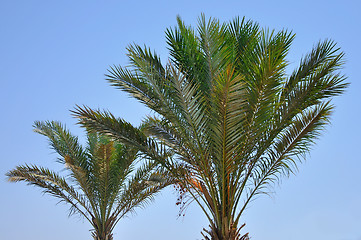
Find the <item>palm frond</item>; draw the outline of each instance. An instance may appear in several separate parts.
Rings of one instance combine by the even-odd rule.
[[[35,121],[33,127],[34,127],[34,131],[47,137],[52,148],[63,158],[58,160],[65,165],[65,157],[71,157],[69,158],[79,161],[75,164],[85,166],[86,168],[87,160],[82,147],[78,142],[78,138],[74,136],[66,129],[64,127],[60,122],[52,121],[41,122],[39,121]]]
[[[78,213],[83,216],[88,220],[93,217],[91,209],[84,196],[78,193],[65,179],[54,172],[46,168],[34,166],[25,165],[21,166],[17,166],[14,170],[9,171],[6,175],[9,182],[18,182],[22,181],[27,183],[29,185],[33,185],[41,188],[43,192],[57,198],[62,202],[63,201],[71,205],[70,215],[74,213]]]

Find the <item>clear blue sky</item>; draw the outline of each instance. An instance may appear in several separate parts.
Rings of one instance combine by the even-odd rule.
[[[195,25],[200,12],[226,21],[237,16],[245,16],[259,22],[261,26],[278,29],[286,28],[294,31],[296,36],[289,58],[291,65],[297,65],[301,57],[320,39],[330,38],[336,41],[346,54],[346,64],[344,70],[351,85],[345,95],[335,99],[336,111],[332,118],[332,123],[311,152],[304,164],[300,165],[298,174],[282,181],[271,197],[263,196],[254,201],[242,219],[253,240],[293,240],[316,239],[339,240],[361,240],[361,158],[359,152],[361,145],[360,107],[361,103],[360,69],[361,9],[360,1],[307,0],[303,1],[228,1],[198,1],[194,0],[176,1],[75,1],[1,0],[0,5],[0,135],[0,240],[32,240],[91,239],[89,231],[90,225],[77,217],[67,217],[67,207],[48,196],[43,196],[38,189],[21,184],[11,184],[5,181],[4,173],[19,164],[27,162],[59,169],[54,162],[56,155],[49,149],[45,138],[32,132],[32,123],[36,120],[58,120],[67,124],[74,134],[83,136],[82,130],[77,127],[69,112],[76,104],[85,104],[91,107],[105,108],[135,124],[139,123],[147,110],[121,92],[109,86],[104,79],[107,67],[113,64],[126,65],[125,47],[130,43],[146,44],[167,59],[167,52],[164,34],[165,28],[175,25],[177,13],[189,24]],[[169,190],[161,194],[152,205],[119,222],[115,230],[115,240],[127,239],[134,240],[168,240],[201,239],[200,230],[208,224],[196,205],[189,208],[185,217],[177,219],[178,210],[175,204],[176,196]]]

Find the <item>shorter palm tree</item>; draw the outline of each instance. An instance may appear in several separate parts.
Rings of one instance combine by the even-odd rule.
[[[34,131],[46,136],[50,141],[50,145],[60,156],[58,162],[65,165],[67,176],[62,176],[55,172],[46,168],[33,165],[20,165],[6,174],[9,181],[14,182],[24,181],[30,185],[34,185],[43,189],[43,192],[51,195],[70,205],[70,215],[77,213],[87,219],[94,229],[92,235],[95,240],[113,240],[112,231],[119,220],[128,213],[133,211],[136,207],[141,206],[149,202],[153,195],[172,182],[160,171],[156,169],[154,164],[146,161],[138,169],[137,151],[113,141],[106,137],[93,133],[87,133],[88,141],[85,149],[78,143],[78,138],[74,136],[61,124],[57,122],[36,122]]]

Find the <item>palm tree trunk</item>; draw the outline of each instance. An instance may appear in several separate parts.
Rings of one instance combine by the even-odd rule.
[[[92,233],[93,239],[96,240],[113,240],[113,234],[111,232],[107,233],[103,232],[105,233],[100,233],[95,231],[93,232]]]
[[[244,224],[239,228],[231,226],[230,228],[225,231],[222,231],[221,229],[210,226],[210,230],[203,229],[204,232],[200,233],[203,235],[204,239],[205,240],[249,240],[249,233],[247,233],[242,236],[240,234],[240,230],[246,225]]]

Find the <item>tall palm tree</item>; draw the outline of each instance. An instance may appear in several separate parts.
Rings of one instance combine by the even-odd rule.
[[[19,166],[7,173],[8,180],[14,182],[23,181],[41,188],[44,193],[51,195],[70,205],[70,215],[76,213],[84,217],[94,228],[92,235],[95,240],[113,240],[112,231],[119,220],[137,207],[145,204],[151,200],[153,195],[171,182],[161,172],[157,172],[154,163],[148,161],[140,167],[136,168],[137,151],[97,134],[88,134],[87,148],[83,148],[75,137],[58,122],[35,122],[35,131],[45,136],[49,139],[51,147],[60,155],[58,162],[66,167],[67,176],[62,176],[52,170],[34,165],[25,165]]]
[[[299,66],[289,75],[287,70],[288,62],[286,58],[295,35],[286,30],[274,31],[260,28],[258,24],[250,20],[236,18],[230,22],[222,23],[216,19],[206,19],[201,15],[196,29],[188,26],[178,17],[176,27],[165,31],[170,55],[169,61],[164,67],[159,57],[148,48],[133,44],[127,48],[131,66],[126,68],[119,66],[110,68],[107,78],[111,85],[126,92],[155,112],[154,116],[147,117],[141,128],[135,128],[125,121],[115,117],[109,112],[78,106],[74,114],[84,126],[109,135],[126,144],[137,148],[141,153],[166,167],[178,181],[183,193],[199,204],[210,223],[210,228],[202,233],[205,239],[220,240],[230,240],[249,239],[247,234],[240,234],[240,219],[249,202],[258,194],[268,193],[268,188],[281,177],[294,172],[298,163],[305,155],[329,121],[329,117],[334,107],[330,101],[333,97],[342,93],[347,86],[345,78],[340,72],[343,62],[343,54],[333,41],[328,40],[320,42],[301,60]]]

